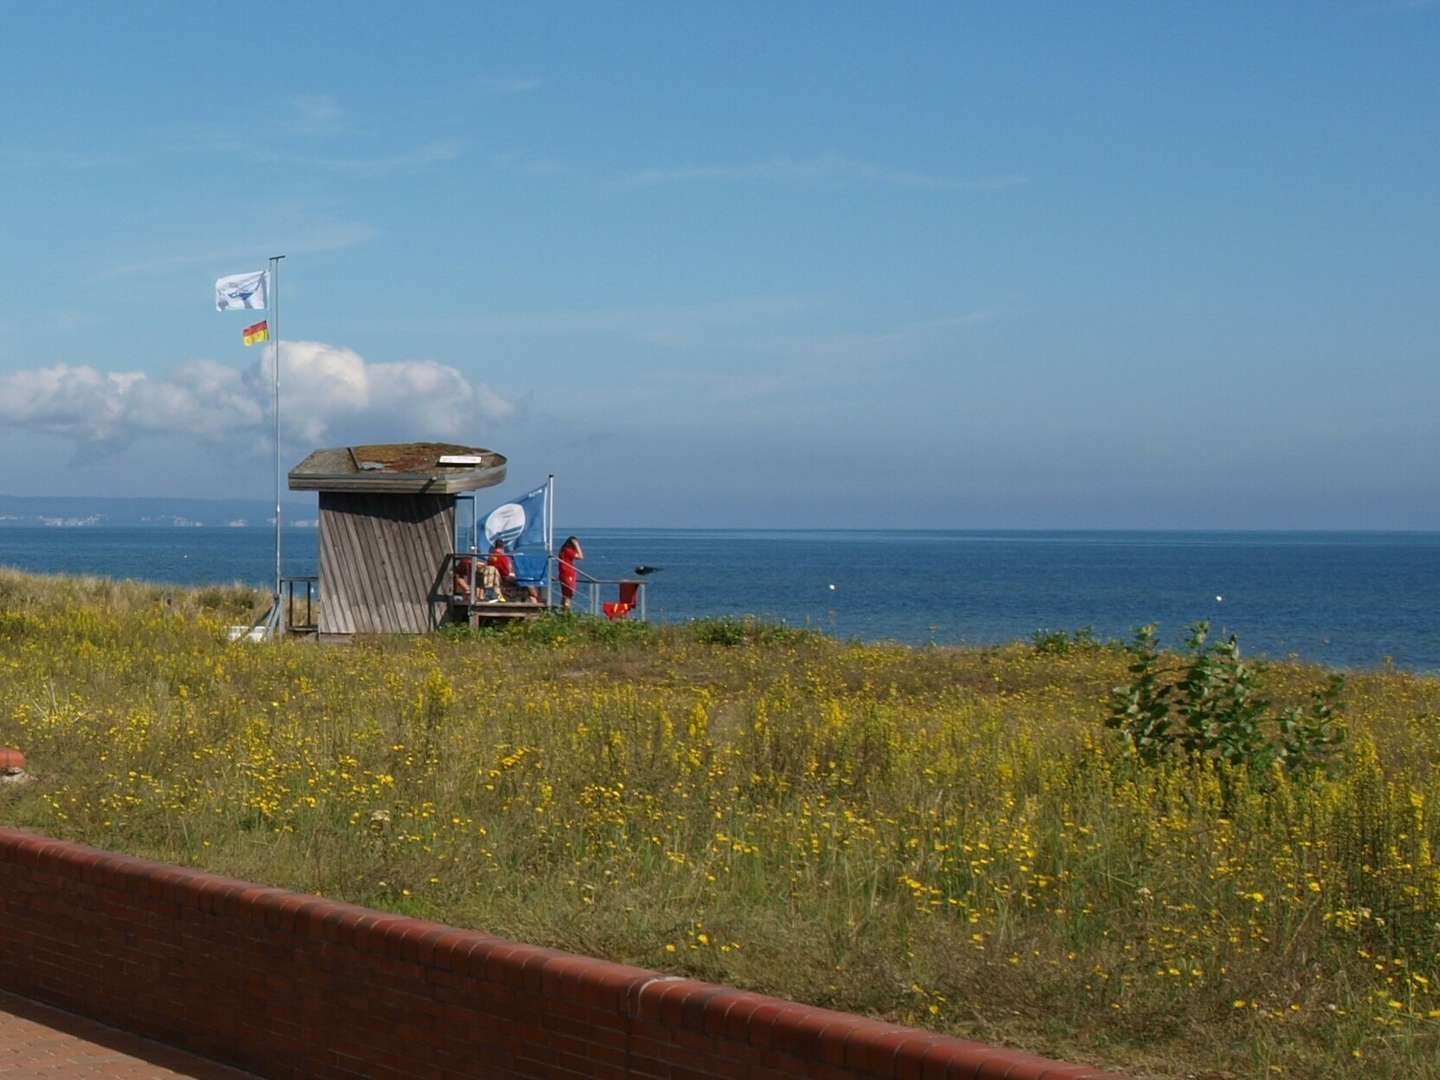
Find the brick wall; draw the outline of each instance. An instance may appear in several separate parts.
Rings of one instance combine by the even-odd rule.
[[[824,1080],[870,1077],[912,1080],[1100,1080],[1113,1074],[642,970],[107,852],[0,828],[0,987],[275,1078],[633,1077],[642,1080],[801,1076]]]

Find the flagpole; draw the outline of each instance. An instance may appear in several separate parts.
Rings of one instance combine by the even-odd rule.
[[[281,591],[282,581],[281,496],[280,403],[280,352],[281,336],[280,313],[279,263],[286,255],[269,257],[271,300],[274,321],[273,396],[275,474],[274,479],[275,560],[274,603],[278,614],[282,603]],[[284,634],[284,620],[278,617],[275,623],[275,634]]]
[[[554,604],[553,594],[554,586],[551,563],[554,557],[553,548],[554,522],[554,474],[549,474],[547,478],[546,546],[547,550],[547,571],[546,575],[547,587],[546,604],[547,608],[553,608]]]

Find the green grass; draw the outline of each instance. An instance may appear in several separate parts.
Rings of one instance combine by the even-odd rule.
[[[1307,786],[1280,777],[1269,794],[1232,775],[1227,806],[1216,773],[1179,764],[1144,770],[1102,725],[1108,688],[1125,679],[1125,656],[1083,632],[985,650],[864,645],[739,619],[660,627],[562,616],[492,631],[363,640],[351,646],[225,644],[225,625],[250,621],[264,600],[242,589],[190,591],[0,572],[0,743],[22,746],[39,782],[0,794],[0,820],[95,844],[637,964],[1154,1076],[1440,1076],[1440,874],[1433,862],[1440,797],[1440,681],[1394,672],[1356,673],[1344,701],[1352,733],[1338,777]],[[1299,701],[1325,678],[1322,670],[1283,664],[1270,677],[1277,705]]]

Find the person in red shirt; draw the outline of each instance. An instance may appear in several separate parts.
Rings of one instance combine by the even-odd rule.
[[[560,549],[558,556],[558,575],[560,580],[562,596],[562,607],[566,610],[570,610],[578,579],[578,571],[574,564],[576,560],[584,559],[583,549],[577,537],[572,535],[565,540]]]
[[[495,539],[487,559],[487,564],[493,567],[499,573],[503,588],[513,590],[515,586],[515,569],[513,560],[507,552],[503,540]]]

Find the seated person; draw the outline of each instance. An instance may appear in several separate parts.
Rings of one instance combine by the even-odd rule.
[[[475,557],[467,555],[455,559],[453,594],[464,603],[491,602],[504,597],[501,591],[501,574],[496,568],[488,563],[479,563]],[[472,571],[474,575],[476,596],[472,597],[470,583]]]
[[[515,595],[531,602],[539,602],[540,596],[538,588],[531,586],[522,587],[517,584],[514,560],[508,553],[504,541],[497,538],[493,543],[488,559],[488,565],[494,568],[500,576],[505,591],[510,595]]]
[[[487,560],[487,564],[492,567],[500,574],[503,586],[513,587],[515,571],[513,561],[507,552],[506,546],[503,540],[495,539],[492,544]]]
[[[506,545],[503,540],[495,539],[492,544],[487,560],[487,567],[499,576],[503,596],[513,596],[516,592],[515,569],[513,560],[507,551]]]

